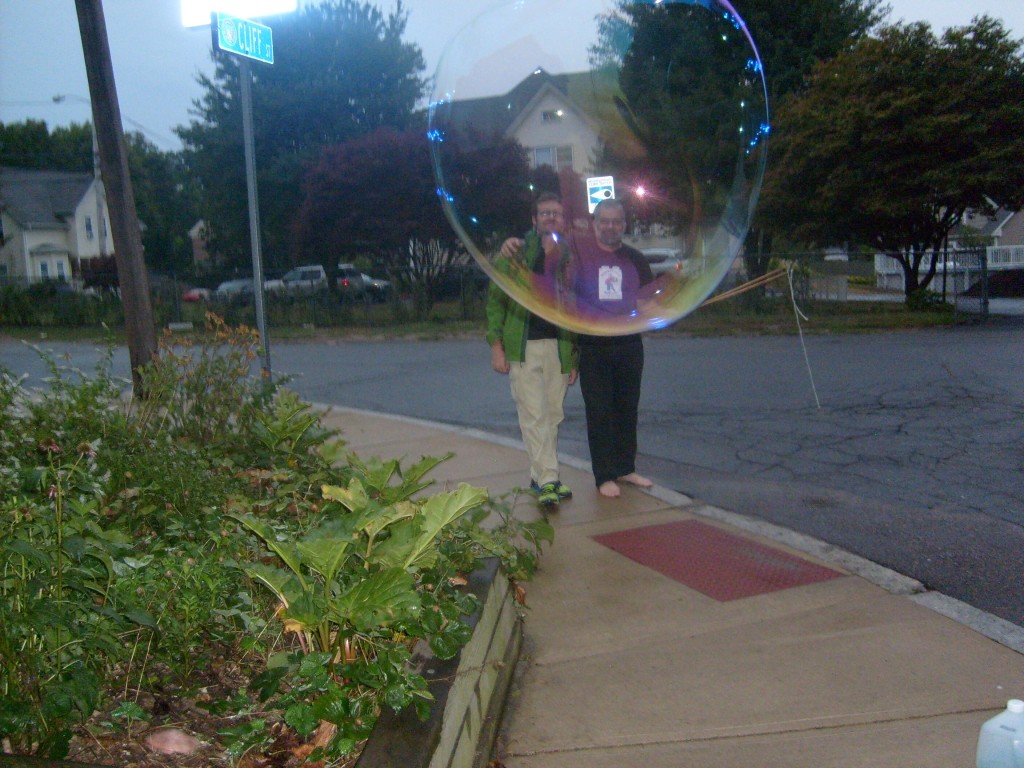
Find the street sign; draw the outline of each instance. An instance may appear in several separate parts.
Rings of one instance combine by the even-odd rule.
[[[589,213],[593,214],[595,208],[601,201],[614,198],[614,179],[611,175],[601,177],[591,177],[586,180],[588,193],[588,197]]]
[[[274,62],[272,35],[271,28],[255,22],[222,13],[217,13],[214,40],[218,49],[270,64]]]

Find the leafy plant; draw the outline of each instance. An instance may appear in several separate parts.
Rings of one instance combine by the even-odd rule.
[[[209,338],[190,348],[166,338],[159,357],[143,370],[150,398],[134,402],[121,397],[126,384],[110,376],[110,349],[92,377],[49,359],[48,388],[30,392],[23,381],[0,372],[0,582],[0,739],[13,751],[61,758],[76,747],[72,735],[83,724],[113,732],[115,723],[147,720],[159,725],[160,715],[147,701],[193,690],[221,663],[235,670],[231,690],[204,705],[217,715],[241,718],[222,734],[230,758],[266,748],[284,730],[312,756],[345,754],[367,735],[381,707],[413,706],[424,715],[432,702],[425,682],[408,664],[416,642],[425,641],[443,658],[455,654],[471,635],[464,619],[477,605],[459,586],[483,556],[500,556],[516,579],[528,577],[551,528],[516,522],[509,512],[469,485],[429,496],[429,472],[450,456],[425,457],[410,465],[353,455],[315,410],[291,393],[250,374],[256,337],[211,317]]]

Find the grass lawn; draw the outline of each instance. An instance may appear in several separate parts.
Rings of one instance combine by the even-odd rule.
[[[476,319],[464,319],[462,308],[456,302],[436,304],[427,320],[396,320],[384,305],[373,306],[367,314],[356,314],[344,325],[323,326],[312,322],[283,323],[270,319],[269,332],[272,340],[289,341],[328,339],[361,340],[475,338],[485,335],[482,311]],[[826,302],[812,301],[799,305],[807,320],[801,320],[803,332],[809,334],[832,334],[874,332],[942,327],[977,321],[973,316],[955,313],[949,307],[926,310],[911,311],[901,302],[873,301]],[[798,333],[797,319],[789,298],[758,299],[742,296],[701,308],[659,333],[686,336],[790,335]],[[125,341],[123,328],[40,326],[0,326],[0,335],[35,342],[44,339],[55,341],[97,341],[112,337],[121,344]],[[196,330],[204,327],[200,305],[186,318]],[[242,318],[240,322],[255,324],[253,319]]]

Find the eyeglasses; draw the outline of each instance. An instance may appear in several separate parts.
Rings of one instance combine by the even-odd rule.
[[[610,225],[621,226],[625,224],[625,219],[621,218],[611,219],[598,217],[595,220],[598,225]]]
[[[548,210],[537,211],[537,218],[559,218],[563,216],[562,211]]]

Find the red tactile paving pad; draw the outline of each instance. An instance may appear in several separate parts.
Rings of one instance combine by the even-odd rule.
[[[843,576],[838,572],[695,520],[687,520],[673,523],[636,528],[595,536],[594,540],[626,557],[719,601],[735,600]]]

